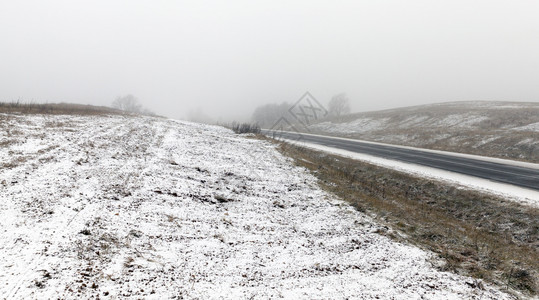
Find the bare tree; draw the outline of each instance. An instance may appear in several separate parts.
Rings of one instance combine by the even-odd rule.
[[[257,107],[253,113],[252,120],[258,124],[263,127],[269,127],[275,124],[279,119],[283,117],[287,117],[289,113],[289,109],[291,105],[288,103],[284,102],[280,104],[268,104]]]
[[[112,107],[115,108],[128,112],[133,113],[141,113],[142,111],[142,106],[138,103],[138,99],[132,95],[131,94],[124,96],[120,96],[115,99],[112,104]]]
[[[345,93],[343,93],[333,96],[329,103],[328,108],[329,114],[332,116],[340,117],[340,116],[351,113],[350,112],[350,103],[349,99]]]

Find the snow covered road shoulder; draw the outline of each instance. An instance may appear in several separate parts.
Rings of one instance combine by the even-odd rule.
[[[509,184],[497,182],[481,178],[435,168],[375,156],[367,154],[350,151],[308,142],[289,140],[284,141],[298,145],[298,146],[350,158],[383,167],[388,168],[421,177],[428,178],[440,181],[466,189],[476,190],[501,197],[514,202],[532,207],[539,207],[539,192],[534,190],[521,187]],[[519,165],[527,167],[532,166],[536,168],[537,164],[521,162],[515,162],[515,165]],[[494,158],[492,161],[496,162],[502,160]],[[456,154],[456,156],[461,156],[464,154]]]
[[[6,299],[87,298],[138,298],[237,299],[256,298],[343,299],[410,298],[445,299],[449,298],[502,299],[511,297],[493,287],[470,278],[439,271],[431,265],[432,255],[414,247],[397,243],[376,233],[382,228],[369,218],[319,188],[315,178],[278,153],[271,143],[236,135],[223,128],[157,118],[46,116],[16,116],[0,115],[0,258],[0,295]]]

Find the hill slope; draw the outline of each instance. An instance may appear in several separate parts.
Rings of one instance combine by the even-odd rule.
[[[338,119],[325,120],[309,127],[310,132],[340,136],[393,144],[482,155],[535,162],[539,162],[539,103],[489,102],[474,101],[476,102],[455,102],[409,107],[381,111],[352,114]]]
[[[9,299],[46,298],[169,298],[232,299],[286,297],[291,298],[466,298],[501,299],[510,297],[493,287],[462,276],[439,271],[429,262],[433,255],[411,246],[399,244],[375,232],[381,228],[368,217],[321,190],[313,176],[278,153],[273,144],[236,135],[223,128],[145,117],[103,116],[29,116],[0,114],[0,127],[11,131],[0,130],[0,229],[0,295]]]

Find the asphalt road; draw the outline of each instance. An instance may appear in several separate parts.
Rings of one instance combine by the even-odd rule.
[[[388,145],[380,145],[351,140],[345,140],[327,136],[319,136],[287,132],[279,132],[275,136],[276,138],[292,140],[322,145],[326,146],[374,156],[383,158],[421,165],[463,174],[531,189],[539,191],[539,169],[529,168],[481,160],[465,157],[454,156],[447,154],[434,153],[420,150],[396,147]],[[273,132],[266,130],[262,130],[262,133],[273,137]]]

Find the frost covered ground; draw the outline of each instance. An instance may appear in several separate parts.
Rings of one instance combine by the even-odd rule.
[[[452,298],[501,299],[511,297],[493,287],[470,278],[439,271],[430,263],[435,261],[432,255],[412,246],[399,244],[375,232],[383,229],[371,219],[318,188],[315,178],[278,153],[271,143],[232,134],[227,129],[157,118],[0,115],[0,258],[0,295],[5,299],[90,298],[155,298],[243,299],[247,298],[352,299]]]

